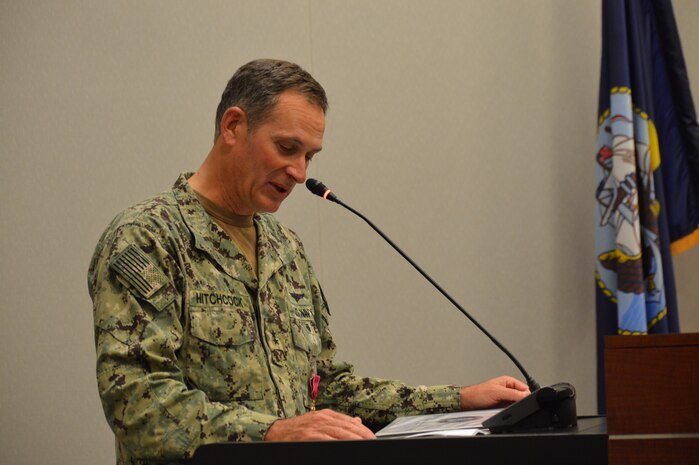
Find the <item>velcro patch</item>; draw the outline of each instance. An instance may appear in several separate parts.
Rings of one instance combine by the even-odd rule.
[[[131,244],[111,261],[110,267],[134,289],[147,299],[154,295],[161,288],[168,283],[168,279],[164,274],[138,246]]]

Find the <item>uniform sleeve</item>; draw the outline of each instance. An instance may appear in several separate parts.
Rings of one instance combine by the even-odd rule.
[[[358,416],[367,422],[378,424],[388,423],[398,416],[456,411],[460,408],[459,387],[450,385],[430,386],[409,386],[400,381],[356,376],[352,364],[335,361],[336,347],[329,328],[329,312],[327,303],[317,280],[311,268],[311,275],[313,298],[318,316],[316,321],[322,341],[322,348],[319,356],[317,369],[321,379],[318,401],[319,406],[333,409],[354,416]]]
[[[97,249],[90,267],[88,282],[94,309],[98,388],[105,414],[119,444],[130,457],[137,459],[175,459],[190,458],[199,445],[213,442],[261,440],[277,417],[254,412],[240,405],[211,402],[204,392],[188,387],[178,363],[178,350],[183,342],[182,293],[182,275],[174,248],[167,245],[168,238],[156,228],[145,225],[126,225],[105,235]]]

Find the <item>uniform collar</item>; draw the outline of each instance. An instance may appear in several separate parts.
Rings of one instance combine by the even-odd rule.
[[[255,214],[253,220],[257,230],[258,277],[253,274],[252,268],[242,252],[221,227],[216,224],[202,206],[187,180],[194,173],[182,173],[173,186],[173,193],[184,221],[194,237],[194,246],[209,255],[229,276],[242,282],[251,289],[261,288],[277,270],[293,260],[297,252],[296,241],[290,242],[290,238],[271,214]]]

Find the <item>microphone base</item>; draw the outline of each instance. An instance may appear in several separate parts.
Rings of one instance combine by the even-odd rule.
[[[576,395],[575,389],[570,383],[558,383],[538,389],[523,399],[507,407],[482,423],[492,433],[511,433],[530,432],[546,430],[571,428],[577,426]]]

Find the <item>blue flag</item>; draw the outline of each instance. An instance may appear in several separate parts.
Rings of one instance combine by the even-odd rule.
[[[602,57],[596,161],[596,295],[598,378],[598,405],[600,413],[606,413],[604,382],[604,336],[679,332],[678,313],[671,256],[699,243],[699,130],[678,34],[670,0],[603,0]]]

